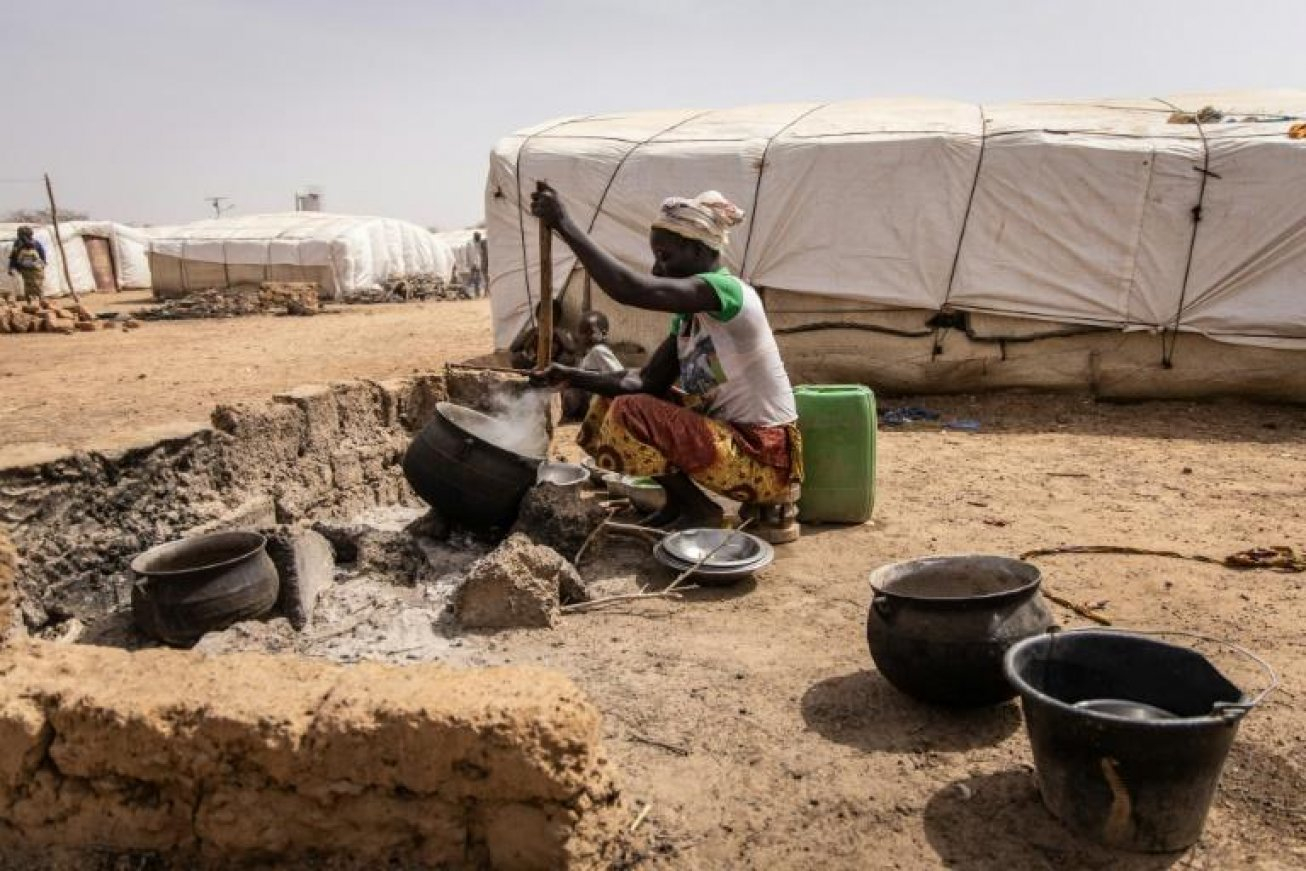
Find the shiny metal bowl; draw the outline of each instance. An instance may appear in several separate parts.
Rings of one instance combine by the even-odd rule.
[[[579,464],[560,462],[544,462],[539,465],[537,476],[537,483],[549,483],[561,486],[574,486],[584,483],[590,476],[589,471]]]
[[[771,564],[774,559],[774,549],[763,541],[764,551],[753,561],[744,565],[732,567],[714,567],[706,565],[694,568],[695,562],[687,562],[668,553],[661,541],[653,548],[654,558],[669,569],[679,574],[694,569],[691,575],[700,585],[708,586],[729,584],[747,577]]]
[[[651,512],[661,510],[666,504],[666,492],[654,479],[619,475],[615,475],[606,479],[608,490],[615,497],[628,498],[638,510]]]
[[[704,563],[704,567],[711,569],[739,568],[753,563],[763,556],[767,545],[762,539],[741,531],[727,529],[697,528],[674,533],[663,539],[663,546],[667,553],[691,566],[709,554],[713,554]]]

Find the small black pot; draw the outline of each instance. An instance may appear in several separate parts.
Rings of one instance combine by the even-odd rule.
[[[871,655],[880,673],[898,689],[925,702],[958,707],[975,707],[1000,703],[1016,695],[1004,672],[1002,659],[1007,649],[1020,640],[1044,632],[1054,621],[1039,595],[1041,574],[1035,565],[1004,557],[977,555],[927,557],[881,567],[871,574],[873,596],[868,616],[867,634]]]
[[[159,545],[135,557],[130,568],[140,579],[133,585],[131,598],[134,621],[145,632],[172,646],[190,646],[207,632],[219,630],[240,621],[262,616],[276,604],[279,585],[277,570],[265,550],[266,538],[254,532],[231,530]]]

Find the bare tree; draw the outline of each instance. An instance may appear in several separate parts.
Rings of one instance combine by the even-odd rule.
[[[9,223],[32,224],[50,224],[50,208],[28,208],[11,211],[5,216],[4,221]],[[58,220],[63,221],[77,221],[89,219],[89,213],[76,210],[60,208],[58,212]]]

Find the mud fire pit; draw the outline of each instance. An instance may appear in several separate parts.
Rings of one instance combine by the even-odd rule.
[[[424,376],[390,382],[357,382],[287,391],[268,405],[219,408],[213,424],[90,454],[58,453],[0,470],[0,507],[11,520],[22,563],[17,572],[0,558],[0,598],[17,638],[0,650],[0,857],[13,865],[58,854],[73,864],[149,854],[176,868],[214,857],[299,862],[326,856],[365,865],[558,867],[608,865],[621,848],[624,810],[604,759],[597,713],[565,677],[536,668],[454,669],[438,661],[474,665],[450,605],[470,566],[493,551],[496,541],[438,523],[405,530],[426,511],[404,483],[399,462],[409,441],[448,396],[443,377]],[[274,619],[245,620],[204,636],[192,652],[160,648],[131,628],[129,561],[162,542],[248,529],[267,535],[306,536],[310,530],[335,554],[331,576],[296,629],[283,605]],[[137,568],[158,574],[157,551]],[[569,563],[554,553],[554,573]]]

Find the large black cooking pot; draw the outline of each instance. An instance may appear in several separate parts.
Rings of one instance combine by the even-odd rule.
[[[143,631],[173,646],[189,646],[207,632],[220,630],[239,621],[256,618],[268,612],[277,600],[279,585],[277,570],[265,550],[266,538],[254,532],[234,531],[209,534],[159,545],[135,557],[130,567],[138,577],[132,588],[131,601],[134,620]]]
[[[883,566],[871,574],[873,596],[868,616],[867,635],[872,657],[880,673],[898,689],[921,700],[949,706],[968,707],[995,704],[1014,697],[1015,691],[1004,674],[1003,657],[1007,649],[1022,639],[1045,632],[1054,622],[1039,594],[1041,574],[1035,565],[1004,557],[976,555],[930,557]]]
[[[507,425],[502,421],[452,403],[441,402],[431,420],[410,444],[402,463],[405,476],[413,490],[447,519],[480,528],[509,526],[515,520],[522,498],[536,482],[538,468],[547,450],[547,437],[541,420],[538,432],[534,432],[530,422]]]

